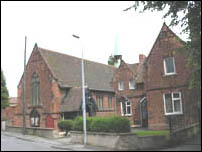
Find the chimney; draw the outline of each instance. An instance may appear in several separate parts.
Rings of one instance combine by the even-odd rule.
[[[118,68],[120,66],[122,59],[122,55],[114,55],[114,57],[115,61],[116,61],[114,66]]]
[[[122,60],[122,55],[114,55],[114,58],[117,60]]]
[[[139,63],[143,63],[146,58],[147,57],[143,54],[139,54]]]

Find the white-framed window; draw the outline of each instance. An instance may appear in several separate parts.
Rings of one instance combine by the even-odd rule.
[[[174,57],[167,57],[169,58],[165,58],[164,61],[164,71],[165,75],[171,75],[176,74],[175,64]]]
[[[104,109],[103,104],[103,97],[101,96],[97,96],[97,105],[99,110],[103,110]]]
[[[182,107],[182,105],[181,92],[175,92],[171,93],[168,93],[163,95],[164,103],[164,109],[165,115],[172,115],[179,114],[183,114]]]
[[[135,89],[135,85],[133,80],[130,80],[129,83],[129,89]]]
[[[121,102],[121,115],[124,116],[131,116],[132,114],[131,102],[128,100],[129,101]]]
[[[124,85],[123,81],[119,81],[121,82],[118,82],[118,89],[120,90],[124,90]]]

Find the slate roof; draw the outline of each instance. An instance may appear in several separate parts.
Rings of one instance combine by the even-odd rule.
[[[41,48],[37,47],[40,53],[44,59],[49,68],[53,74],[53,75],[58,81],[60,86],[63,87],[81,87],[81,58],[74,57],[69,55],[56,52]],[[113,87],[110,85],[113,77],[114,70],[117,69],[112,66],[86,60],[84,60],[85,82],[89,89],[101,90],[106,91],[113,91]]]
[[[142,63],[128,64],[126,63],[131,71],[132,71],[135,77],[136,84],[137,83],[143,83],[144,81],[143,77],[144,69],[144,65]]]
[[[126,63],[132,72],[135,74],[137,73],[137,70],[139,63],[131,64]]]
[[[61,104],[60,112],[66,112],[79,111],[81,105],[82,97],[82,88],[76,87],[75,88],[71,88],[68,92],[66,97],[64,94]]]

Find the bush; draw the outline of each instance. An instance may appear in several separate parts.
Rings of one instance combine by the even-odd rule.
[[[77,131],[83,131],[83,119],[80,115],[79,117],[76,117],[73,121],[73,123],[72,130]],[[86,123],[87,131],[90,131],[90,125],[93,120],[93,117],[87,117],[86,119]]]
[[[87,127],[87,131],[98,132],[106,132],[119,133],[123,133],[130,132],[130,121],[126,118],[115,116],[111,117],[87,117],[86,121]],[[73,121],[73,125],[72,129],[76,131],[83,131],[83,121],[82,117],[78,117]]]
[[[106,131],[108,127],[107,123],[108,125],[108,123],[106,118],[101,118],[97,117],[96,119],[95,117],[90,125],[90,130],[94,132],[106,132]]]
[[[72,130],[73,121],[71,120],[60,120],[58,123],[58,127],[59,127],[61,131],[66,131],[66,136],[68,132],[68,131]]]
[[[77,131],[82,131],[83,129],[83,122],[82,117],[76,117],[73,121],[72,130]]]
[[[91,124],[91,130],[97,132],[106,132],[119,133],[123,133],[130,132],[130,121],[126,118],[114,116],[115,117],[107,117],[99,118],[99,117],[93,120],[93,122]]]

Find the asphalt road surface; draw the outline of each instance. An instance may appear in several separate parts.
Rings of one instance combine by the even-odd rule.
[[[42,143],[38,143],[30,140],[26,140],[20,139],[16,137],[7,136],[3,135],[1,135],[1,151],[63,151],[63,150],[51,148],[51,145]],[[66,149],[65,151],[67,151]]]
[[[32,140],[32,138],[28,139],[21,138],[14,136],[12,136],[1,134],[1,151],[72,151],[73,149],[67,148],[69,147],[65,148],[65,149],[60,146],[54,146],[53,143],[46,143],[42,142],[39,140]],[[195,137],[182,144],[173,146],[174,147],[165,147],[160,149],[156,149],[155,151],[201,151],[201,136],[196,136],[198,137]],[[89,150],[89,149],[82,149],[78,147],[74,149],[74,150],[78,151],[79,150]],[[98,149],[94,148],[94,150],[92,149],[91,148],[90,151],[101,151]],[[148,151],[153,151],[153,150],[149,150],[148,148]],[[45,137],[44,140],[46,140]]]

